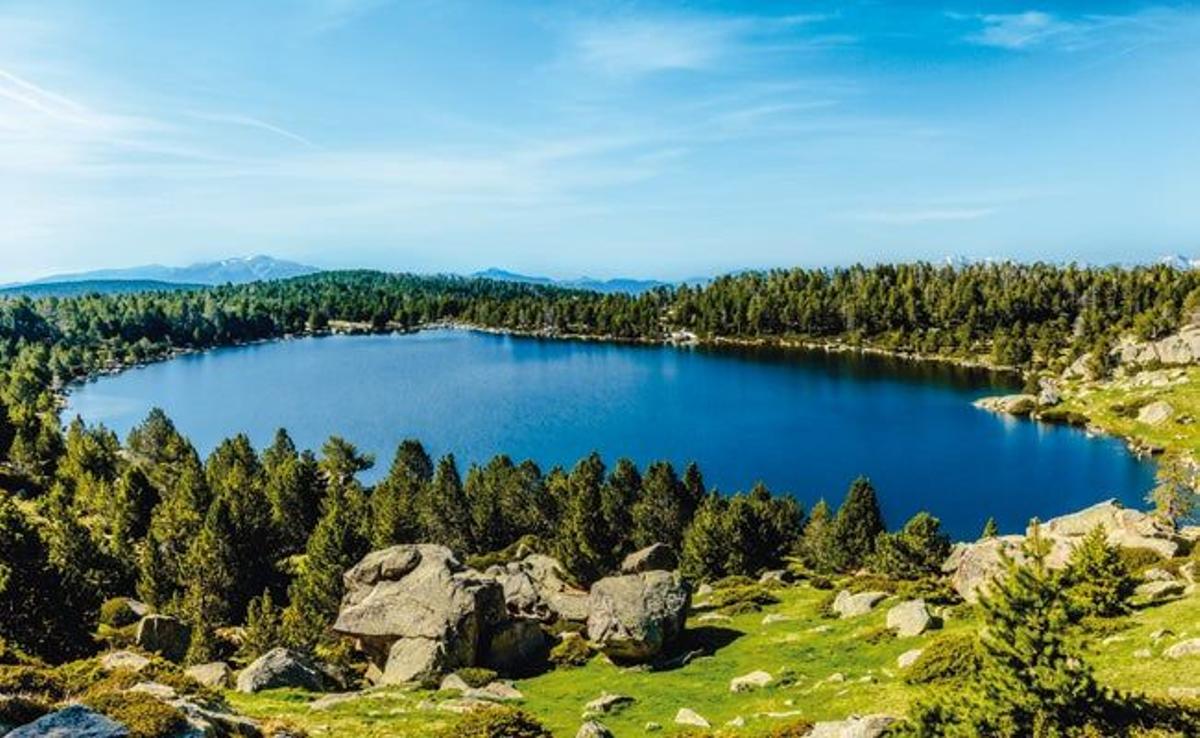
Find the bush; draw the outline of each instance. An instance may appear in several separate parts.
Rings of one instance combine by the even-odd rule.
[[[760,609],[764,605],[776,604],[780,602],[779,598],[766,586],[755,583],[733,585],[715,589],[709,599],[710,604],[725,614],[736,614],[732,612],[726,612],[727,609],[735,609],[741,612]]]
[[[0,695],[0,729],[4,729],[3,726],[19,726],[35,721],[50,711],[49,705],[43,701],[21,695],[8,696]]]
[[[466,713],[460,721],[439,733],[442,738],[553,738],[552,734],[536,719],[523,711],[507,708],[484,708]]]
[[[974,674],[980,669],[982,656],[980,646],[974,634],[949,634],[932,640],[905,674],[905,681],[910,684],[926,684],[954,679]]]
[[[1119,548],[1119,554],[1129,571],[1136,576],[1151,568],[1161,567],[1166,560],[1159,554],[1151,549],[1141,548]]]
[[[130,738],[169,738],[182,732],[188,725],[183,713],[179,710],[162,702],[148,694],[137,692],[109,692],[85,700],[84,704],[122,724],[128,728]]]
[[[476,688],[483,687],[497,679],[498,673],[490,669],[477,667],[468,667],[459,669],[454,673],[462,679],[469,687]]]
[[[140,619],[129,603],[128,598],[122,597],[108,599],[100,606],[99,623],[112,628],[122,628],[137,623]]]
[[[734,575],[725,577],[714,582],[711,585],[714,590],[720,590],[745,587],[756,585],[757,581],[747,576],[741,575]]]
[[[557,667],[580,667],[586,665],[594,655],[595,651],[589,642],[581,637],[571,637],[563,640],[551,649],[548,660]]]
[[[774,728],[764,734],[764,738],[801,738],[808,735],[812,732],[814,725],[811,721],[800,719]]]
[[[868,630],[861,636],[861,640],[871,645],[875,645],[888,642],[896,638],[896,633],[891,629],[884,626],[878,626]]]
[[[20,666],[0,666],[0,694],[6,694],[35,696],[54,703],[66,695],[65,684],[53,670],[34,666],[22,665]]]
[[[20,649],[10,644],[2,638],[0,638],[0,665],[39,666],[46,666],[38,660],[30,656]]]

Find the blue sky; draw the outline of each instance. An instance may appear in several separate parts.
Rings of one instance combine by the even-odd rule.
[[[552,275],[687,277],[746,267],[968,257],[1129,262],[1200,249],[1200,9],[1192,5],[1082,3],[726,2],[719,3],[319,0],[181,3],[141,0],[0,2],[0,282],[57,271],[152,262],[177,263],[263,252],[329,267],[364,266],[413,271],[468,271],[494,265]]]

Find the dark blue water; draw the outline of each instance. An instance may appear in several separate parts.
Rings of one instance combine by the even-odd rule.
[[[421,438],[432,454],[455,453],[461,463],[480,462],[499,452],[537,461],[545,470],[597,450],[610,462],[619,457],[699,462],[709,484],[731,493],[763,480],[774,491],[789,491],[808,504],[822,497],[838,503],[852,478],[865,473],[877,484],[889,522],[895,526],[922,508],[935,513],[956,537],[974,537],[990,514],[1007,530],[1018,530],[1033,516],[1050,517],[1111,497],[1138,506],[1152,482],[1153,467],[1135,459],[1114,439],[1090,438],[1078,430],[998,417],[970,405],[979,396],[1012,390],[1011,381],[986,372],[858,355],[762,350],[719,351],[543,340],[460,331],[432,331],[413,335],[307,339],[221,350],[162,363],[83,385],[71,395],[70,412],[125,433],[155,406],[161,406],[204,453],[225,437],[244,430],[259,445],[267,443],[279,425],[288,428],[299,445],[317,449],[329,434],[340,434],[377,456],[376,478],[387,467],[396,444],[405,437]]]

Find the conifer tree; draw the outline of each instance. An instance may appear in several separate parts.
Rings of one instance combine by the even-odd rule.
[[[602,488],[604,481],[604,465],[595,453],[577,463],[565,480],[565,509],[554,547],[556,556],[580,583],[587,584],[603,576],[612,566],[610,549],[605,541],[607,528],[602,502]]]
[[[602,550],[606,565],[615,568],[625,556],[632,552],[633,548],[630,532],[633,528],[633,510],[640,496],[643,482],[639,471],[633,461],[626,457],[618,460],[600,491],[600,505],[604,523],[603,533],[597,545]]]
[[[997,524],[994,517],[989,517],[985,523],[980,538],[983,540],[998,537],[999,531]]]
[[[473,551],[471,510],[459,474],[454,456],[446,455],[439,460],[434,475],[423,496],[420,512],[424,530],[429,542],[445,545],[461,556]]]
[[[214,634],[217,627],[230,623],[235,613],[231,595],[236,579],[237,558],[231,541],[235,528],[230,507],[225,497],[218,497],[213,503],[183,562],[182,574],[185,585],[180,611],[182,617],[192,627],[192,639],[187,652],[187,662],[195,664],[213,660],[215,644]]]
[[[264,466],[266,475],[265,492],[271,507],[271,520],[278,546],[278,556],[285,557],[301,553],[320,515],[320,502],[324,492],[317,461],[311,452],[305,451],[299,454],[285,456]]]
[[[257,454],[245,434],[240,434],[217,446],[206,462],[206,476],[215,499],[227,509],[230,527],[225,539],[233,553],[230,571],[234,577],[229,595],[229,604],[232,616],[240,620],[249,601],[265,588],[277,585],[279,577],[275,565],[279,544],[273,523],[271,502],[265,490],[265,475]]]
[[[917,579],[938,574],[943,563],[950,554],[951,544],[949,537],[942,532],[939,519],[922,511],[910,519],[900,531],[880,534],[877,539],[875,552],[871,560],[872,569],[888,576],[900,579]]]
[[[247,609],[244,635],[240,651],[241,656],[245,661],[250,662],[278,645],[281,641],[281,614],[275,604],[269,588],[260,596],[252,600]]]
[[[730,542],[728,538],[728,527],[725,522],[725,502],[718,494],[710,494],[705,497],[697,511],[684,537],[680,559],[680,569],[684,576],[696,581],[714,581],[728,575],[727,567],[730,557]]]
[[[1104,525],[1099,525],[1084,537],[1072,552],[1065,574],[1065,579],[1071,603],[1077,616],[1115,617],[1129,611],[1129,600],[1133,596],[1137,583],[1117,548],[1108,544]]]
[[[633,510],[634,525],[632,542],[637,549],[655,543],[663,543],[679,550],[684,532],[694,512],[686,491],[669,462],[658,461],[650,464],[644,477],[641,496]]]
[[[382,548],[396,544],[416,542],[426,538],[418,512],[420,499],[424,490],[433,478],[433,464],[421,443],[412,439],[406,439],[400,443],[386,478],[376,486],[371,496],[372,516],[372,543],[375,548]]]
[[[799,556],[806,566],[818,572],[825,573],[832,573],[838,564],[834,551],[834,530],[835,520],[829,506],[823,498],[813,506],[797,546]]]
[[[847,496],[839,510],[834,523],[833,538],[833,553],[836,569],[842,571],[852,571],[862,566],[874,552],[876,537],[886,530],[875,491],[869,480],[861,476],[853,482]]]
[[[484,468],[473,464],[468,472],[464,488],[472,519],[472,539],[480,552],[495,551],[504,548],[511,539],[511,533],[508,521],[504,518],[502,505],[503,489],[507,476],[513,469],[511,461],[507,456],[501,455],[493,458]]]
[[[708,493],[705,484],[702,473],[696,462],[692,461],[686,466],[683,477],[683,485],[690,503],[692,509],[696,510],[705,499]]]

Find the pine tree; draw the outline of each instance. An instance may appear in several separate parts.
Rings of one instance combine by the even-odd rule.
[[[685,530],[694,512],[686,491],[669,462],[653,462],[647,469],[642,486],[642,494],[633,509],[634,526],[633,543],[636,549],[658,543],[663,543],[679,550]]]
[[[602,488],[604,481],[604,466],[598,455],[594,453],[577,463],[565,480],[565,507],[562,521],[554,545],[555,553],[566,569],[582,583],[590,583],[604,575],[612,566],[611,549],[605,541],[607,530],[602,501]]]
[[[474,551],[470,505],[465,493],[453,455],[446,455],[439,460],[433,479],[422,496],[420,514],[425,532],[429,542],[445,545],[460,555]]]
[[[985,523],[981,535],[981,540],[999,537],[999,530],[994,517],[989,517]]]
[[[400,543],[412,543],[426,538],[418,513],[419,501],[424,490],[433,478],[433,464],[421,443],[412,439],[406,439],[400,443],[386,478],[376,486],[371,496],[372,516],[372,543],[375,548],[382,548]]]
[[[1173,524],[1178,524],[1191,518],[1200,506],[1200,465],[1188,459],[1174,457],[1160,463],[1156,475],[1156,485],[1147,499],[1154,505],[1159,515]]]
[[[951,550],[950,538],[941,531],[940,520],[922,511],[910,519],[900,531],[893,533],[883,533],[877,538],[876,549],[871,561],[871,569],[897,579],[916,579],[937,575]]]
[[[274,603],[270,590],[264,590],[261,596],[253,599],[248,607],[243,641],[239,652],[245,661],[250,662],[278,645],[281,641],[281,613]]]
[[[180,609],[181,616],[192,627],[192,638],[187,655],[188,663],[202,663],[213,660],[215,644],[214,633],[217,628],[230,623],[235,613],[231,592],[236,581],[235,568],[238,562],[231,540],[235,530],[231,510],[225,497],[219,497],[209,510],[203,526],[192,543],[184,560],[182,573],[185,586]]]
[[[823,498],[816,503],[812,509],[797,546],[799,556],[806,566],[820,573],[833,573],[838,562],[834,552],[834,531],[835,522],[830,508]]]
[[[1072,552],[1065,574],[1069,598],[1077,616],[1115,617],[1129,612],[1129,599],[1133,596],[1137,583],[1117,548],[1108,544],[1105,528],[1099,525],[1084,537]]]
[[[835,569],[842,571],[852,571],[862,566],[874,552],[877,536],[886,530],[875,491],[868,479],[861,477],[854,481],[845,500],[839,510],[834,523],[833,540],[833,554],[836,562]]]
[[[633,510],[641,494],[643,481],[637,466],[629,459],[623,458],[618,460],[600,491],[600,506],[604,522],[604,530],[598,544],[603,553],[606,564],[615,568],[625,556],[632,552],[633,546],[630,534],[634,527]]]
[[[248,438],[243,433],[218,445],[206,462],[206,477],[215,499],[226,508],[230,527],[225,539],[233,554],[230,570],[233,579],[229,595],[230,615],[238,620],[242,617],[250,600],[267,587],[278,586],[279,576],[274,564],[280,549],[273,521],[271,502],[266,492],[264,470]]]
[[[718,494],[712,494],[705,497],[697,511],[684,537],[680,559],[680,568],[685,577],[697,581],[715,581],[728,575],[727,566],[729,562],[731,549],[725,518],[726,503]]]
[[[320,502],[324,492],[324,486],[321,481],[317,460],[308,450],[303,453],[285,457],[265,466],[266,481],[265,492],[271,506],[271,520],[278,546],[278,557],[287,557],[301,552],[320,515]]]
[[[701,470],[697,464],[693,461],[688,463],[685,469],[682,482],[690,505],[693,511],[697,510],[707,496],[707,491]]]
[[[311,651],[323,637],[339,608],[343,592],[342,574],[361,559],[367,552],[368,544],[365,508],[352,484],[331,486],[324,505],[324,512],[307,544],[304,558],[298,575],[289,588],[289,604],[282,616],[282,638],[290,647]]]

